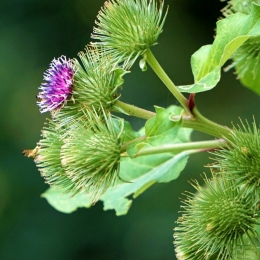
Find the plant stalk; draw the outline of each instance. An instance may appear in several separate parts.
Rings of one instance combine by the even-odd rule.
[[[193,116],[189,108],[188,100],[185,97],[174,84],[165,72],[156,59],[150,49],[148,49],[145,53],[145,57],[147,62],[151,67],[157,75],[169,90],[175,97],[183,107],[190,116]]]
[[[155,116],[156,114],[156,113],[137,107],[136,106],[125,103],[119,100],[117,100],[115,104],[117,106],[121,108],[126,113],[131,116],[133,116],[144,119],[150,119],[150,118]]]
[[[193,110],[194,117],[190,117],[189,115],[176,116],[171,116],[171,120],[175,121],[180,119],[181,116],[182,118],[182,126],[184,127],[191,128],[198,131],[203,132],[210,135],[218,138],[222,138],[230,140],[232,137],[231,133],[231,129],[225,126],[220,125],[208,119],[202,115],[200,113],[197,109],[196,106]]]
[[[217,139],[219,140],[204,141],[194,142],[175,144],[167,144],[155,147],[148,148],[140,150],[134,157],[138,157],[138,156],[155,154],[164,153],[179,153],[183,151],[196,150],[196,152],[207,151],[212,149],[216,149],[222,147],[223,147],[228,143],[223,139]]]

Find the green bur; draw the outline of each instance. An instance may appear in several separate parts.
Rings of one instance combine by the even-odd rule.
[[[256,246],[253,237],[259,239],[254,227],[257,222],[257,215],[254,201],[250,199],[250,195],[245,196],[242,190],[234,187],[233,182],[223,178],[213,176],[212,180],[205,178],[205,186],[201,187],[196,181],[193,185],[197,192],[193,198],[193,194],[188,194],[183,206],[182,216],[177,221],[178,226],[176,227],[174,236],[175,240],[175,250],[178,259],[191,259],[202,260],[206,259],[217,260],[245,258],[246,253],[248,249],[256,250]]]

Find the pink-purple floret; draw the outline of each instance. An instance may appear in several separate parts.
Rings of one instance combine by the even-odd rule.
[[[42,83],[39,89],[41,90],[37,97],[38,101],[37,104],[39,105],[41,113],[54,110],[59,108],[70,98],[72,93],[73,79],[75,71],[72,61],[69,59],[67,60],[65,56],[61,56],[61,57],[57,59],[53,59],[48,70],[44,74],[44,83]]]

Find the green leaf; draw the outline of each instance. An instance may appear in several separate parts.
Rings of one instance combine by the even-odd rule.
[[[64,213],[70,213],[76,210],[78,209],[76,208],[82,207],[89,208],[93,202],[87,197],[86,193],[80,193],[73,196],[72,194],[66,194],[60,189],[56,189],[51,187],[41,195],[41,197],[46,198],[49,204],[55,208],[57,210]]]
[[[150,156],[146,156],[133,159],[125,158],[122,163],[122,170],[120,176],[124,179],[133,183],[123,183],[119,184],[115,187],[108,190],[106,192],[101,198],[104,203],[104,210],[114,209],[117,216],[127,214],[133,200],[126,198],[132,194],[135,198],[142,193],[153,184],[156,182],[168,182],[177,178],[182,170],[183,170],[187,162],[188,156],[186,152],[183,152],[173,156],[169,154]],[[134,179],[133,177],[134,175],[140,175]]]
[[[171,106],[166,109],[159,107],[155,107],[156,115],[147,121],[144,128],[145,132],[145,137],[146,137],[144,141],[140,140],[139,142],[127,147],[127,152],[130,157],[134,157],[140,149],[152,146],[175,143],[186,142],[188,139],[186,135],[187,134],[189,135],[191,130],[187,129],[184,131],[179,131],[181,127],[181,120],[175,121],[170,120],[171,115],[180,115],[182,111],[182,108],[175,106]],[[184,132],[185,135],[183,136]]]
[[[156,116],[148,120],[145,125],[145,130],[146,138],[145,142],[153,146],[185,142],[189,141],[189,136],[191,132],[191,129],[187,129],[181,128],[182,124],[182,120],[176,121],[169,120],[172,115],[176,116],[182,114],[182,109],[177,106],[171,106],[166,109],[158,107],[155,107],[156,112]]]
[[[172,129],[179,125],[180,126],[179,122],[174,122],[170,120],[169,119],[170,116],[174,114],[175,115],[179,115],[180,114],[182,110],[181,108],[176,106],[172,106],[166,109],[165,108],[157,107],[155,105],[156,116],[153,117],[146,122],[145,127],[145,133],[147,138],[151,137],[155,137],[159,136]]]
[[[113,118],[113,122],[115,129],[118,134],[122,131],[121,136],[120,134],[120,139],[124,142],[128,142],[141,136],[139,133],[133,130],[131,124],[128,122],[124,120],[120,120],[116,118]],[[123,123],[123,132],[121,128],[122,126],[122,121]]]
[[[192,70],[194,77],[194,84],[181,86],[178,86],[179,90],[183,92],[194,93],[206,91],[211,89],[216,86],[221,76],[221,68],[224,64],[241,45],[252,36],[258,36],[260,33],[260,6],[255,4],[254,3],[251,14],[247,15],[241,13],[237,13],[229,16],[217,22],[217,31],[215,39],[212,45],[205,45],[192,55],[191,62]]]

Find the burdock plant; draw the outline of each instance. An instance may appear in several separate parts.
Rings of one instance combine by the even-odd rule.
[[[104,109],[113,110],[111,109],[118,110],[116,103],[120,96],[119,89],[122,85],[124,81],[123,76],[127,71],[117,64],[113,62],[110,56],[106,54],[103,50],[96,47],[86,46],[85,51],[78,54],[80,61],[76,59],[72,61],[74,69],[73,80],[73,85],[65,105],[61,109],[57,110],[52,113],[53,119],[61,125],[72,123],[72,121],[78,119],[83,116],[83,111],[86,106],[94,108],[98,113],[102,114],[101,105]],[[57,87],[54,81],[52,84],[53,92]]]
[[[56,128],[55,123],[51,121],[47,122],[46,121],[46,125],[42,131],[42,139],[38,142],[36,147],[37,151],[34,156],[34,160],[41,174],[45,179],[46,183],[57,188],[60,188],[64,190],[64,192],[68,192],[75,191],[75,186],[73,182],[68,178],[64,169],[61,164],[61,156],[60,158],[61,146],[63,145],[63,141],[59,132]]]
[[[256,251],[256,245],[255,238],[260,239],[254,227],[257,223],[258,211],[253,200],[250,198],[250,194],[244,195],[242,191],[231,181],[213,175],[213,179],[204,178],[205,186],[200,186],[196,181],[192,182],[197,192],[195,195],[187,193],[186,198],[183,202],[183,209],[182,214],[177,221],[178,225],[175,229],[175,242],[177,259],[192,259],[196,260],[213,259],[241,259],[245,259],[246,252],[250,247]]]
[[[164,1],[156,2],[158,1],[140,1],[118,0],[113,0],[111,1],[107,1],[97,16],[96,26],[92,35],[92,38],[100,41],[92,43],[92,44],[105,47],[107,52],[111,55],[112,59],[121,62],[125,62],[124,66],[128,67],[131,66],[138,57],[143,54],[152,46],[157,44],[158,37],[162,32],[167,12],[163,14]]]
[[[75,186],[78,192],[85,192],[91,196],[93,202],[96,202],[99,198],[109,187],[114,185],[119,180],[120,158],[121,151],[120,134],[115,129],[110,115],[103,114],[103,117],[100,117],[95,110],[93,111],[87,108],[85,111],[86,117],[84,122],[78,125],[68,133],[68,137],[62,141],[65,143],[62,145],[60,154],[61,164],[65,170],[67,176]]]
[[[216,163],[213,167],[219,171],[226,178],[233,181],[233,185],[237,185],[240,189],[245,191],[246,193],[250,193],[250,196],[256,195],[256,202],[259,203],[260,195],[260,133],[255,121],[254,121],[251,127],[248,122],[245,123],[241,122],[241,126],[234,127],[229,139],[228,144],[228,149],[223,149],[215,151],[214,154],[218,156],[215,159]]]
[[[51,185],[53,188],[60,189],[65,193],[77,194],[84,191],[89,196],[94,204],[99,198],[109,187],[114,185],[119,180],[120,158],[121,151],[120,134],[114,127],[110,114],[106,114],[104,110],[101,118],[94,109],[85,108],[84,113],[84,122],[79,123],[75,122],[74,126],[68,132],[65,139],[57,126],[53,121],[49,121],[42,131],[42,139],[37,143],[37,147],[34,150],[34,160],[42,175],[45,179],[47,184]]]
[[[260,84],[260,46],[260,38],[258,34],[254,35],[254,32],[250,33],[248,38],[242,46],[235,51],[232,57],[233,63],[225,69],[227,70],[234,67],[236,71],[237,76],[243,84],[259,94],[258,88],[254,86]],[[240,12],[244,14],[250,14],[253,10],[253,4],[260,4],[260,0],[231,0],[228,4],[223,10],[223,15],[228,16]]]
[[[258,94],[260,93],[260,64],[259,60],[260,18],[260,1],[229,1],[224,11],[225,18],[218,21],[213,43],[202,47],[191,56],[191,64],[194,82],[188,85],[176,86],[163,69],[150,49],[157,44],[165,22],[168,8],[164,8],[164,1],[150,0],[111,0],[106,2],[99,12],[92,37],[94,41],[87,45],[85,51],[79,53],[79,58],[68,59],[63,56],[53,60],[44,77],[37,100],[41,112],[51,112],[51,118],[42,131],[42,137],[34,150],[24,150],[24,156],[33,157],[42,175],[51,187],[43,194],[54,207],[63,212],[68,212],[64,205],[70,204],[74,210],[83,200],[86,207],[100,200],[104,202],[104,209],[114,209],[117,215],[123,215],[127,213],[132,203],[131,196],[137,197],[157,182],[162,183],[177,179],[192,154],[209,151],[215,155],[215,163],[210,166],[212,173],[211,177],[204,177],[205,185],[201,187],[196,180],[192,183],[197,193],[189,193],[184,201],[182,215],[178,220],[174,236],[175,251],[177,259],[216,260],[255,259],[258,252],[259,238],[256,228],[259,222],[260,149],[259,130],[255,120],[252,127],[247,123],[234,128],[221,125],[204,116],[198,109],[195,97],[201,92],[208,91],[216,87],[221,78],[221,69],[229,59],[234,59],[231,68],[235,69],[238,78],[244,85]],[[144,72],[149,65],[158,77],[180,104],[164,108],[155,106],[155,111],[150,111],[122,102],[120,90],[123,86],[125,73],[129,72],[133,64],[139,58],[139,66]],[[145,119],[143,127],[138,131],[134,131],[128,122],[120,118],[120,113]],[[193,130],[208,134],[213,139],[191,141],[189,136]],[[58,199],[60,203],[59,208],[55,203]],[[187,98],[182,92],[189,93]]]

